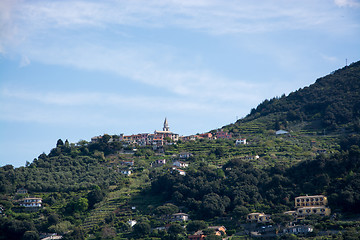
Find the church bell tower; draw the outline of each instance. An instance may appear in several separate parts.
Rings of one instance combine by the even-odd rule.
[[[163,131],[169,132],[170,131],[169,128],[168,122],[166,117],[164,123]]]

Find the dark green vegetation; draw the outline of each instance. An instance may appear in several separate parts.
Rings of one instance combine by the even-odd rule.
[[[281,127],[287,127],[296,123],[306,123],[303,128],[318,129],[325,128],[333,131],[344,128],[347,130],[360,131],[360,62],[356,62],[347,67],[340,69],[325,77],[319,79],[312,85],[299,90],[292,93],[287,96],[277,97],[270,100],[266,100],[254,109],[252,109],[250,114],[245,118],[239,121],[236,125],[263,118],[264,117],[273,117],[275,121],[273,126],[267,125],[277,130]]]
[[[329,156],[320,155],[315,160],[309,160],[288,168],[280,166],[263,169],[257,168],[251,163],[236,159],[230,160],[220,169],[202,162],[197,169],[188,169],[186,177],[170,173],[156,175],[152,184],[152,191],[156,194],[163,194],[166,199],[171,201],[178,205],[183,205],[198,218],[206,219],[230,214],[234,217],[241,217],[249,211],[263,211],[269,213],[274,213],[293,210],[294,197],[307,194],[311,195],[322,194],[329,196],[330,207],[341,212],[349,211],[355,213],[360,213],[360,141],[354,145],[346,145],[342,146],[348,150]]]
[[[235,239],[247,239],[241,235],[244,231],[245,216],[251,212],[263,212],[274,215],[274,222],[284,224],[282,212],[293,209],[295,196],[322,194],[328,196],[329,206],[337,217],[309,218],[303,223],[314,225],[316,231],[307,238],[312,238],[321,231],[331,231],[337,239],[359,239],[360,189],[360,88],[360,61],[318,80],[315,84],[282,97],[264,101],[245,118],[222,128],[237,137],[246,137],[248,145],[235,146],[235,140],[209,140],[201,139],[194,142],[181,142],[155,150],[151,147],[128,146],[116,140],[118,136],[104,135],[100,141],[92,144],[83,140],[74,145],[60,139],[48,155],[44,153],[25,167],[15,168],[9,165],[0,168],[0,204],[5,212],[0,217],[0,239],[38,239],[42,232],[60,233],[66,239],[137,239],[141,238],[164,239],[183,239],[201,229],[208,239],[220,239],[209,226],[226,225],[228,235]],[[43,198],[43,207],[34,212],[19,206],[19,200],[27,196]],[[171,166],[173,160],[178,160],[180,152],[189,152],[193,155],[185,160],[189,165],[184,176],[178,174]],[[186,212],[192,220],[187,222],[172,222],[168,216],[178,212]],[[151,168],[151,163],[159,159],[167,159],[167,164]],[[276,136],[275,131],[281,128],[287,130],[290,134]],[[23,186],[30,194],[19,194],[15,191]],[[296,236],[289,235],[276,237],[296,240]],[[130,228],[129,220],[136,220],[137,224]],[[123,174],[124,169],[133,173],[129,176]]]

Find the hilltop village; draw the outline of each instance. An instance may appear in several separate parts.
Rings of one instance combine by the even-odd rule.
[[[219,130],[214,134],[210,133],[206,133],[194,135],[186,136],[179,136],[179,134],[171,132],[170,129],[167,118],[165,118],[162,131],[155,130],[153,134],[147,133],[142,133],[130,135],[124,135],[124,134],[109,136],[110,138],[107,140],[110,142],[116,141],[123,142],[127,144],[135,144],[139,146],[156,146],[171,145],[179,141],[194,141],[200,139],[207,139],[211,140],[222,139],[231,139],[233,134]],[[104,136],[98,136],[91,138],[91,142],[95,143],[101,140]],[[239,144],[246,144],[246,139],[238,139],[236,143]]]

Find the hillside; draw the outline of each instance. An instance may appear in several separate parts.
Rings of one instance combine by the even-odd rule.
[[[122,140],[120,135],[105,135],[96,137],[89,142],[82,140],[77,143],[59,140],[49,154],[42,154],[24,167],[16,168],[10,165],[0,167],[0,239],[40,239],[40,233],[57,233],[65,239],[186,239],[200,230],[210,239],[249,239],[249,232],[254,231],[261,235],[264,228],[269,229],[270,239],[298,239],[295,235],[280,235],[290,221],[302,226],[313,226],[315,230],[299,239],[358,239],[360,235],[360,136],[359,132],[360,106],[360,61],[317,80],[314,84],[282,97],[264,101],[245,118],[222,128],[226,132],[231,132],[233,136],[227,139],[202,138],[174,141],[169,138],[160,145],[142,145],[130,140]],[[315,215],[293,218],[283,212],[294,210],[295,197],[320,194],[327,197],[331,215]],[[258,224],[250,223],[246,220],[249,213],[265,213],[271,215],[272,221]],[[28,199],[42,199],[42,206],[38,208],[20,206]],[[235,145],[237,138],[247,138],[247,144]],[[274,132],[279,129],[286,129],[290,134],[278,135]],[[226,226],[226,232],[215,232],[219,226]],[[183,221],[179,216],[191,219]],[[327,235],[322,238],[320,233]]]
[[[244,118],[237,121],[234,125],[229,127],[231,130],[239,128],[243,124],[249,125],[249,122],[266,122],[266,128],[278,130],[281,128],[293,127],[299,124],[301,129],[313,129],[320,130],[325,129],[329,131],[335,131],[343,128],[349,131],[360,131],[360,61],[359,61],[336,71],[324,77],[317,79],[315,83],[291,93],[287,96],[276,97],[270,100],[266,100],[250,111],[252,112]]]

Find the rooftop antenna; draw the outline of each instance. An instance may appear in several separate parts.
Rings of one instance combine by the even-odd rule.
[[[347,65],[347,57],[346,59],[346,67]]]

